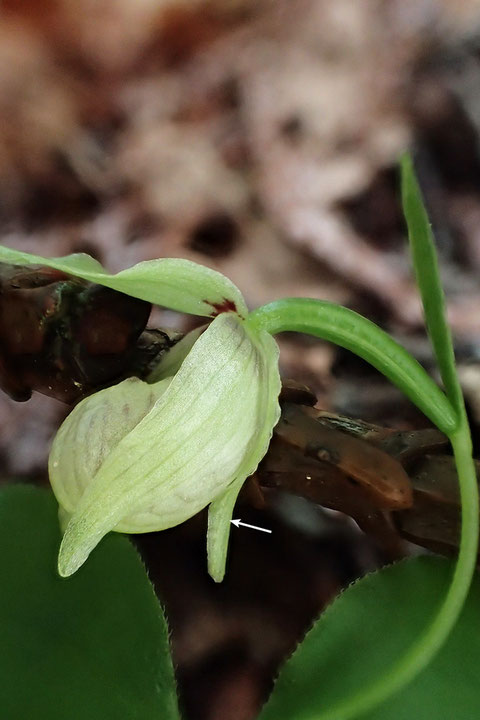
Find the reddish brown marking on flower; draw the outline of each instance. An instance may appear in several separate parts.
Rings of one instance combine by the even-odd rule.
[[[32,272],[36,272],[44,278],[52,282],[55,282],[63,280],[69,280],[73,277],[63,271],[53,268],[43,266],[38,270]]]
[[[215,310],[211,314],[212,317],[215,317],[222,313],[229,312],[234,312],[238,314],[238,310],[235,302],[230,299],[224,298],[222,303],[214,303],[207,300],[205,302]]]

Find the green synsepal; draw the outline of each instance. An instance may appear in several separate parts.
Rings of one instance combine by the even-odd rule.
[[[22,265],[42,265],[56,269],[94,283],[102,285],[134,297],[181,312],[209,317],[213,317],[222,312],[233,311],[245,319],[247,313],[245,302],[238,288],[228,279],[216,271],[188,260],[167,258],[145,261],[115,274],[108,273],[99,262],[85,254],[74,254],[59,258],[46,258],[0,246],[0,262]]]

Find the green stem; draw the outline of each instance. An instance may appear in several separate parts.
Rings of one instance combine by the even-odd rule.
[[[258,328],[273,334],[287,330],[303,332],[334,342],[358,354],[377,368],[405,393],[436,425],[448,435],[453,448],[459,480],[462,518],[460,548],[452,580],[440,609],[432,622],[421,636],[388,672],[372,685],[339,703],[334,707],[313,716],[311,720],[349,720],[375,708],[406,685],[427,666],[448,637],[460,614],[469,590],[476,564],[479,528],[479,504],[477,478],[472,455],[471,437],[463,402],[456,412],[450,402],[427,375],[422,367],[400,346],[371,322],[351,311],[322,301],[305,299],[286,299],[269,304],[251,313],[247,322]]]
[[[414,404],[443,432],[449,436],[458,427],[458,415],[444,394],[429,376],[421,365],[399,344],[372,322],[351,310],[329,302],[306,298],[288,298],[270,303],[251,312],[246,323],[273,334],[285,331],[295,331],[309,334],[335,343],[355,353],[370,363],[405,393]]]

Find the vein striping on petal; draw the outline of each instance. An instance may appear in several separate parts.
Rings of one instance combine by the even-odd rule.
[[[59,569],[62,575],[69,575],[79,567],[107,531],[141,532],[165,529],[184,521],[223,494],[235,483],[254,470],[266,450],[279,412],[277,399],[280,387],[277,362],[279,349],[269,336],[269,352],[265,352],[266,340],[247,331],[242,320],[231,312],[216,317],[194,345],[175,376],[147,413],[102,456],[102,461],[78,501],[65,533],[59,556]]]

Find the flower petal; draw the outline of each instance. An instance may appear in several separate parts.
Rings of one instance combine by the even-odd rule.
[[[106,457],[80,499],[66,530],[59,555],[59,571],[63,576],[75,572],[102,537],[112,529],[125,532],[144,532],[171,527],[187,519],[221,495],[236,480],[253,472],[268,444],[268,440],[279,413],[277,399],[271,401],[269,411],[265,412],[262,405],[266,394],[261,389],[267,374],[262,343],[258,343],[235,313],[226,313],[217,317],[198,340],[167,389],[145,417],[123,437]],[[280,388],[275,349],[276,396]],[[266,432],[260,425],[267,417],[271,424]]]
[[[73,513],[85,491],[105,459],[118,444],[122,438],[137,426],[169,386],[171,377],[154,385],[150,385],[136,378],[130,378],[118,384],[100,391],[82,400],[68,416],[60,428],[54,440],[49,458],[49,475],[52,488],[61,508],[62,522]]]
[[[211,503],[208,518],[207,548],[209,573],[216,582],[221,582],[224,576],[233,509],[239,492],[246,478],[252,474],[267,451],[272,435],[273,429],[279,420],[280,412],[278,401],[281,385],[278,367],[278,347],[275,341],[268,333],[262,331],[258,334],[250,332],[250,336],[257,349],[257,375],[255,383],[250,387],[255,406],[257,431],[252,437],[250,445],[234,482],[221,497]]]
[[[195,343],[207,326],[203,325],[189,332],[171,348],[168,352],[164,353],[160,360],[148,376],[148,383],[154,383],[176,374]]]

